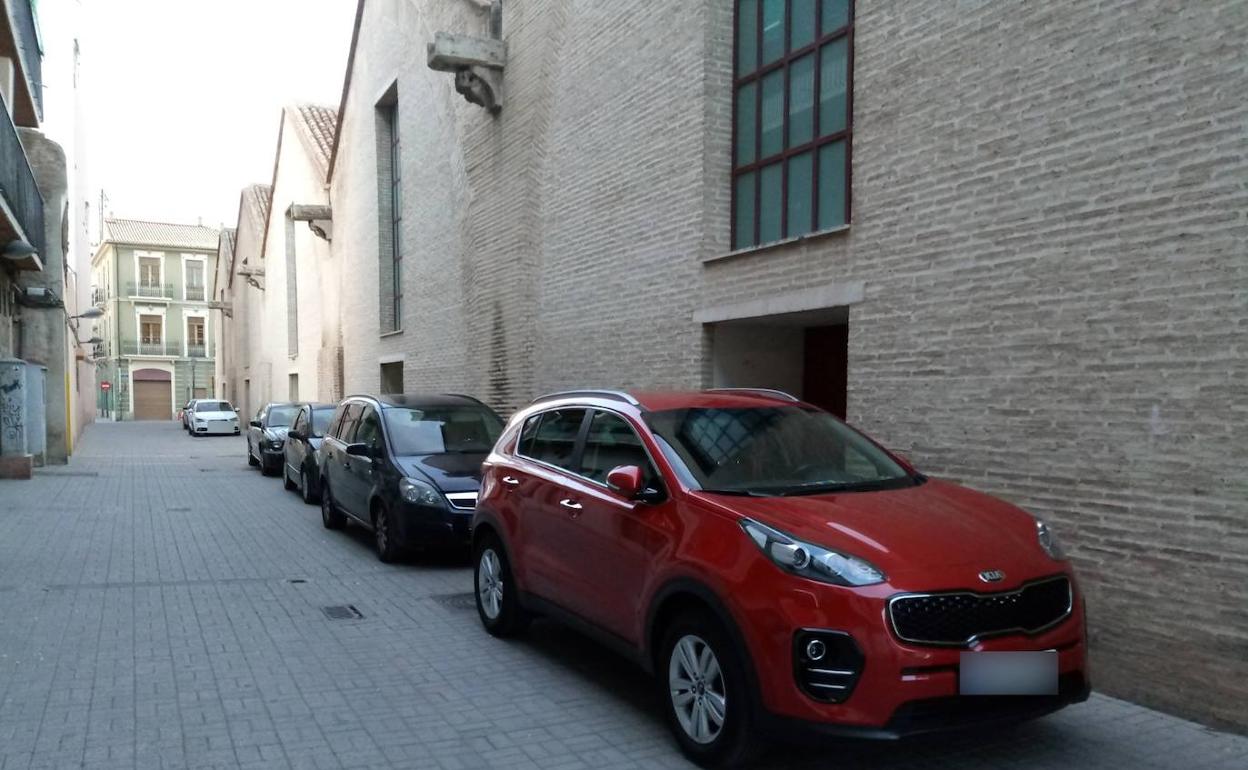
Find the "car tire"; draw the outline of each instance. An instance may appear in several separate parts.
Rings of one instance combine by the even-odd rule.
[[[331,530],[338,530],[343,528],[347,524],[345,515],[340,511],[334,503],[329,487],[326,484],[322,489],[320,505],[322,516],[322,521],[324,528]]]
[[[677,617],[664,631],[656,670],[665,716],[679,746],[688,759],[703,767],[738,767],[749,763],[757,754],[759,746],[753,731],[755,702],[741,654],[718,620],[707,611],[693,611]]]
[[[249,467],[255,467],[261,464],[253,455],[251,449],[251,445],[248,441],[247,450],[247,458]]]
[[[306,468],[301,468],[299,480],[299,488],[302,499],[307,504],[312,505],[318,502],[317,496],[311,489],[310,480]]]
[[[377,502],[374,506],[372,518],[375,550],[380,561],[387,564],[392,563],[400,557],[400,551],[394,535],[393,522],[384,503]]]
[[[528,626],[531,617],[519,604],[516,585],[507,555],[498,537],[489,533],[481,538],[474,549],[474,594],[479,617],[486,631],[496,637],[505,638],[518,635]]]
[[[297,489],[296,483],[290,479],[289,468],[283,459],[282,467],[283,485],[285,490],[289,491],[293,491]]]

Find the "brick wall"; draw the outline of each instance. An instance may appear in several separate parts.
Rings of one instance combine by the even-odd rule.
[[[503,114],[495,119],[453,93],[451,75],[428,71],[419,52],[438,29],[483,34],[486,20],[467,3],[383,0],[366,4],[333,184],[334,256],[344,268],[344,358],[347,390],[377,390],[379,361],[402,357],[408,389],[469,390],[505,410],[560,385],[697,386],[710,383],[710,330],[692,320],[696,312],[814,286],[862,285],[864,298],[849,309],[849,418],[931,471],[1005,497],[1051,519],[1073,554],[1089,597],[1095,684],[1104,690],[1204,720],[1248,726],[1242,705],[1248,698],[1248,488],[1240,478],[1248,451],[1245,330],[1248,326],[1248,106],[1247,12],[1242,2],[1060,2],[858,3],[854,69],[853,221],[848,231],[724,258],[729,248],[732,15],[728,0],[673,3],[508,0],[503,21],[509,50]],[[404,189],[404,333],[387,337],[378,334],[377,215],[375,104],[398,82]]]

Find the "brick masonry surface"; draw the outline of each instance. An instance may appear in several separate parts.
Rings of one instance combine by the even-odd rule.
[[[570,0],[507,0],[505,106],[497,119],[455,95],[450,74],[428,71],[419,52],[438,30],[484,34],[485,20],[470,4],[419,0],[371,0],[365,6],[332,184],[336,257],[344,271],[344,347],[347,391],[376,390],[379,361],[403,360],[407,389],[470,391],[504,410],[559,386],[698,387],[712,384],[713,335],[694,315],[811,288],[857,285],[863,298],[849,307],[849,418],[929,471],[1007,498],[1052,521],[1072,552],[1090,601],[1093,667],[1106,691],[1217,724],[1248,725],[1248,506],[1242,468],[1248,453],[1248,314],[1248,101],[1248,5],[1241,1],[1109,0],[911,2],[864,0],[856,4],[854,51],[853,221],[846,231],[720,259],[729,253],[732,21],[731,1],[575,3]],[[380,337],[378,319],[375,105],[397,82],[402,152],[404,333]]]
[[[458,557],[423,558],[388,567],[377,561],[362,529],[333,534],[322,528],[317,510],[245,464],[243,441],[233,438],[192,439],[174,423],[102,423],[91,426],[70,466],[39,472],[32,482],[0,482],[0,770],[36,768],[606,768],[687,767],[664,729],[651,682],[603,648],[557,626],[539,621],[521,641],[503,642],[484,634],[474,611],[438,597],[461,598],[471,590],[471,572]],[[903,744],[836,742],[817,750],[775,749],[759,767],[783,768],[849,767],[1084,768],[1241,768],[1248,764],[1248,740],[1096,694],[1092,700],[1042,720],[985,735]],[[352,604],[364,618],[329,621],[322,607]]]

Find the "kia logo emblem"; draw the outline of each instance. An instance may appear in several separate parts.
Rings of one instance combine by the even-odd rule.
[[[993,583],[1002,581],[1006,575],[1003,571],[994,569],[980,572],[978,576],[981,581],[988,583]]]

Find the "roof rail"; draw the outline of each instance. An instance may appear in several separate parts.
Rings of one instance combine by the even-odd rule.
[[[640,402],[625,391],[604,389],[579,389],[549,393],[538,397],[529,403],[533,404],[558,398],[581,397],[597,397],[622,401],[634,406],[640,406]]]
[[[794,402],[800,402],[800,399],[786,392],[776,389],[737,387],[722,387],[708,389],[703,392],[714,393],[728,393],[751,394]]]
[[[466,394],[456,393],[442,393],[443,396],[456,397],[463,398],[474,402],[484,406],[487,405],[477,397]]]

